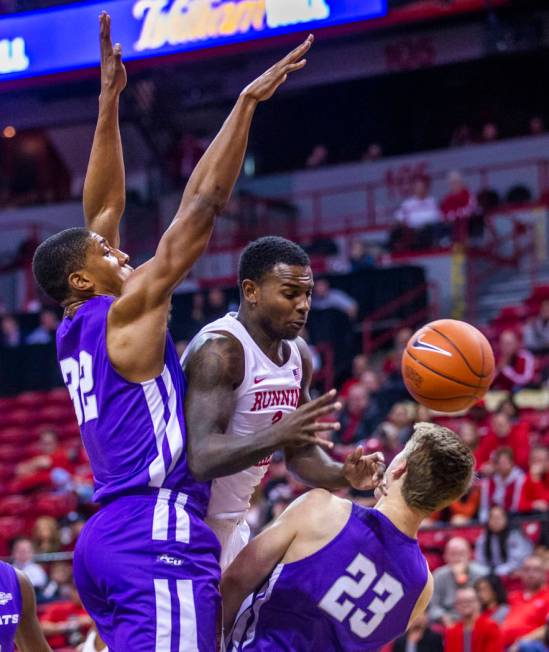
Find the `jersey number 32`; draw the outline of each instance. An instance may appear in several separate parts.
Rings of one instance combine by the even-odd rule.
[[[85,351],[81,351],[78,360],[72,357],[66,358],[60,361],[60,366],[63,378],[69,392],[70,397],[73,403],[79,427],[84,421],[84,423],[98,418],[97,403],[95,395],[92,393],[94,386],[94,382],[92,370],[92,358],[90,354]]]
[[[396,605],[404,595],[402,584],[388,573],[384,573],[373,586],[373,590],[377,595],[364,610],[358,606],[356,600],[362,597],[374,582],[378,575],[377,569],[372,561],[359,553],[346,569],[347,575],[341,576],[331,587],[319,603],[319,607],[337,620],[342,623],[348,619],[348,625],[354,634],[363,639],[371,635],[380,625],[385,617]]]

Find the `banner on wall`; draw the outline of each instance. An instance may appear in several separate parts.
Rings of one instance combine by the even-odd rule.
[[[301,31],[333,26],[381,17],[387,14],[387,0],[112,0],[104,2],[80,3],[47,10],[13,15],[0,19],[0,81],[49,74],[98,65],[99,60],[97,43],[98,15],[103,8],[111,14],[113,22],[113,40],[122,43],[125,60],[140,59],[246,42]]]

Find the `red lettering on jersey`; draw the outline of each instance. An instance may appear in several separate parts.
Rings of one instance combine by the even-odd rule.
[[[267,466],[270,464],[272,457],[272,455],[269,456],[259,461],[255,466],[258,467]]]
[[[262,409],[262,398],[263,392],[255,392],[255,401],[253,406],[250,411],[254,412]]]
[[[301,389],[290,389],[286,390],[273,390],[259,391],[254,393],[254,402],[250,411],[253,412],[264,410],[273,407],[286,406],[296,408],[299,404],[301,393]]]

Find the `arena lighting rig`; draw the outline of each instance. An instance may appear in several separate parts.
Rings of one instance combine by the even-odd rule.
[[[76,5],[65,5],[54,9],[11,15],[0,20],[0,81],[33,77],[95,66],[99,64],[96,43],[97,18],[101,10],[106,10],[112,17],[116,30],[112,37],[123,45],[125,61],[180,53],[240,43],[282,35],[377,18],[387,14],[387,0],[112,0],[104,2],[80,3]]]

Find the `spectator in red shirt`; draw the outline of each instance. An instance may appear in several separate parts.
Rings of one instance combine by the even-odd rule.
[[[524,470],[528,469],[528,462],[530,446],[529,437],[529,427],[527,423],[519,421],[513,425],[508,415],[502,412],[498,412],[493,415],[491,419],[489,432],[481,438],[479,446],[475,453],[475,457],[477,461],[477,466],[484,474],[490,474],[493,470],[493,464],[491,458],[496,449],[503,447],[508,447],[512,449],[515,456],[515,460],[518,466]]]
[[[518,390],[532,383],[535,376],[535,359],[531,352],[521,346],[519,338],[515,332],[511,330],[506,330],[501,333],[499,341],[499,354],[497,360],[497,375],[493,384],[493,389],[500,389],[510,391]]]
[[[352,361],[352,374],[350,378],[346,380],[341,389],[338,395],[343,399],[347,399],[350,388],[359,383],[362,375],[368,368],[368,357],[362,353],[354,357]]]
[[[46,606],[43,611],[40,618],[41,625],[48,642],[53,649],[68,646],[75,646],[84,640],[85,635],[92,624],[92,620],[83,607],[76,588],[72,585],[71,599],[66,601],[52,603]]]
[[[476,200],[474,196],[466,186],[462,174],[456,170],[449,172],[447,180],[449,188],[449,192],[443,199],[440,206],[443,216],[444,221],[448,223],[455,224],[459,231],[457,239],[463,240],[468,228],[468,222],[476,212],[477,208]]]
[[[505,618],[509,610],[507,599],[507,593],[501,579],[496,575],[490,575],[477,579],[474,585],[476,591],[482,607],[482,613],[498,624],[501,624]]]
[[[525,479],[525,473],[514,464],[514,454],[511,448],[505,447],[497,450],[494,455],[494,474],[481,480],[481,493],[479,519],[483,522],[487,522],[490,508],[494,505],[499,505],[507,512],[518,512],[519,504]]]
[[[445,652],[503,652],[502,634],[499,625],[485,615],[481,614],[481,606],[476,591],[471,587],[459,589],[456,594],[455,608],[461,619],[447,630],[444,648]]]
[[[522,512],[530,512],[534,511],[547,512],[549,508],[549,450],[544,446],[536,446],[530,451],[529,470],[523,488],[520,500],[519,509]]]
[[[533,555],[525,560],[521,572],[523,587],[520,591],[511,592],[508,599],[510,610],[502,625],[505,646],[508,646],[526,641],[540,628],[544,627],[549,611],[549,589],[543,559],[537,555]]]
[[[55,431],[47,429],[41,432],[38,445],[40,453],[32,458],[17,465],[15,473],[15,478],[10,485],[10,493],[24,493],[40,488],[54,488],[57,483],[55,472],[60,468],[64,477],[73,472],[73,463],[69,451],[64,447],[60,445]]]

